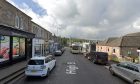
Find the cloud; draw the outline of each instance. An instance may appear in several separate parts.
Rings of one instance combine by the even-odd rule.
[[[140,4],[140,0],[33,0],[33,2],[37,3],[39,6],[47,12],[47,15],[43,15],[41,16],[32,11],[32,8],[29,8],[29,6],[27,6],[31,4],[25,4],[23,1],[21,5],[24,7],[19,7],[19,8],[32,17],[35,22],[49,30],[53,33],[55,33],[58,35],[69,37],[83,38],[90,39],[103,39],[111,36],[120,36],[128,33],[140,31],[140,29],[138,25],[140,24],[140,19],[139,21],[140,15],[140,10],[139,12]],[[19,5],[20,4],[16,4],[18,8]],[[15,2],[9,1],[13,3]],[[58,31],[57,33],[57,29],[58,27]]]

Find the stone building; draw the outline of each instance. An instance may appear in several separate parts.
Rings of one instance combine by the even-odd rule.
[[[33,39],[35,35],[28,30],[31,30],[31,17],[27,15],[15,7],[5,0],[0,0],[0,67],[8,64],[12,64],[12,63],[26,59],[29,56],[31,56],[32,44],[32,37]]]
[[[52,33],[42,27],[34,22],[31,22],[31,32],[35,34],[35,38],[33,40],[32,45],[33,43],[32,50],[33,48],[32,52],[33,50],[32,55],[33,56],[45,56],[50,52],[47,51],[49,39],[50,41],[52,37]]]
[[[136,32],[138,33],[134,33],[128,34],[118,38],[115,38],[109,41],[110,37],[106,42],[106,40],[98,43],[96,47],[97,49],[97,51],[103,52],[107,52],[110,56],[114,56],[115,58],[115,60],[120,61],[132,61],[132,58],[136,58],[138,57],[138,53],[137,51],[140,46],[140,32]]]

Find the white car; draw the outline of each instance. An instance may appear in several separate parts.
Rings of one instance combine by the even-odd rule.
[[[29,60],[27,67],[25,71],[25,75],[28,76],[42,76],[40,77],[48,76],[51,70],[55,67],[56,63],[56,62],[55,58],[51,55],[50,56],[44,57],[34,57]]]

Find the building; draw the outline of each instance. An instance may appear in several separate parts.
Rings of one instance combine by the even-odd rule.
[[[29,31],[31,27],[31,17],[30,17],[15,7],[5,0],[0,0],[0,66],[5,66],[5,65],[14,63],[18,61],[19,61],[26,59],[29,55],[30,57],[32,50],[31,52],[32,44],[32,37],[33,39],[35,35]]]
[[[96,47],[96,51],[103,52],[108,52],[110,53],[108,53],[110,56],[111,52],[110,52],[109,52],[109,48],[109,46],[108,46],[110,42],[118,38],[116,37],[112,37],[107,39],[106,39],[103,41],[101,41],[97,42]]]
[[[48,31],[39,25],[34,22],[31,22],[31,32],[35,34],[35,38],[33,40],[32,45],[33,43],[32,50],[32,56],[45,56],[49,53],[48,48],[48,43],[50,39],[51,41],[52,37],[52,33]]]
[[[98,43],[96,47],[98,48],[97,51],[106,52],[111,56],[114,57],[113,60],[115,57],[115,60],[120,61],[130,61],[134,60],[131,58],[136,58],[138,57],[138,53],[137,51],[140,46],[140,32],[136,32],[138,33],[134,33],[128,34],[118,38],[115,38],[109,41],[110,40],[106,41],[105,41]]]

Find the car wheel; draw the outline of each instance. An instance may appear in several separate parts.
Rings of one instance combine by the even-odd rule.
[[[134,83],[132,84],[140,84],[140,81],[134,81]]]
[[[109,67],[109,70],[112,75],[116,75],[115,74],[111,67]]]

